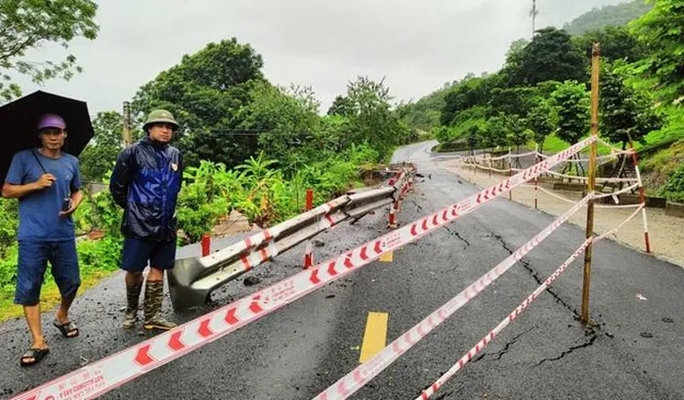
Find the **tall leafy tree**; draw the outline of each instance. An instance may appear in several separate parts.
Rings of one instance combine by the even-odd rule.
[[[349,116],[353,114],[353,106],[350,100],[346,97],[342,95],[337,95],[327,112],[328,115],[334,115]]]
[[[533,86],[541,82],[552,80],[558,81],[573,80],[580,80],[583,76],[583,61],[582,56],[573,44],[570,36],[565,31],[550,27],[539,30],[531,42],[521,50],[513,57],[509,57],[509,63],[505,69],[508,84],[514,86]]]
[[[252,101],[252,89],[260,82],[265,80],[261,70],[263,63],[261,56],[248,44],[242,44],[234,38],[209,44],[195,54],[183,56],[180,63],[161,73],[153,80],[140,88],[131,105],[138,118],[142,118],[151,108],[164,107],[175,113],[181,127],[179,145],[185,154],[185,159],[189,165],[196,165],[202,160],[221,162],[231,166],[238,165],[257,151],[257,141],[254,132],[241,129],[241,119],[247,115],[240,112],[241,108]]]
[[[536,88],[530,87],[516,87],[512,88],[494,88],[491,92],[491,98],[488,104],[496,111],[519,116],[522,117],[528,114],[533,106],[533,101],[537,92]]]
[[[505,114],[504,117],[505,124],[507,131],[507,141],[516,147],[516,153],[520,153],[520,147],[526,144],[530,137],[530,130],[526,128],[526,120],[515,114]],[[519,163],[519,158],[516,158],[516,163]]]
[[[507,122],[505,114],[501,113],[488,119],[486,127],[479,132],[480,134],[479,142],[486,147],[494,147],[505,146],[509,144],[509,126]]]
[[[632,23],[633,31],[639,40],[648,47],[650,56],[638,63],[638,71],[644,74],[646,78],[652,79],[655,87],[660,93],[664,101],[668,103],[675,102],[681,105],[684,96],[684,3],[680,0],[648,0],[648,3],[655,3],[651,10],[640,18]]]
[[[257,84],[252,94],[253,101],[242,109],[244,117],[240,127],[253,132],[258,132],[258,146],[268,158],[280,161],[280,167],[289,172],[289,168],[296,169],[302,160],[301,153],[294,150],[310,145],[318,128],[319,122],[318,110],[319,104],[310,88],[304,88],[297,86],[293,86],[289,89],[274,86],[265,82]]]
[[[579,141],[584,136],[589,133],[590,125],[590,95],[585,86],[575,81],[566,81],[558,86],[552,94],[552,98],[558,115],[558,125],[557,136],[561,139],[569,143],[573,144]],[[582,167],[580,163],[568,163],[565,168],[566,169],[572,170],[573,165],[579,174]],[[578,153],[573,158],[579,158]]]
[[[88,144],[80,156],[80,162],[82,177],[83,181],[96,182],[102,182],[106,175],[113,167],[118,153],[122,150],[123,146],[122,134],[123,130],[123,118],[118,112],[112,111],[107,112],[99,112],[93,122],[94,136],[93,140]]]
[[[532,136],[539,147],[539,151],[543,152],[544,143],[547,136],[555,130],[558,123],[557,118],[557,110],[552,106],[550,101],[544,98],[538,97],[536,99],[536,103],[532,108],[526,119],[527,126],[532,132]]]
[[[584,55],[585,69],[590,66],[593,43],[600,43],[601,47],[601,59],[610,61],[621,60],[628,62],[634,62],[639,60],[647,55],[647,49],[645,45],[639,41],[637,37],[630,32],[628,28],[621,26],[609,26],[602,29],[589,31],[581,35],[573,38],[573,42],[580,53]]]
[[[0,82],[0,97],[8,100],[21,95],[21,88],[12,82],[9,73],[13,72],[30,76],[33,81],[38,83],[54,78],[70,79],[76,73],[81,71],[81,67],[77,64],[75,56],[69,54],[63,61],[45,60],[30,60],[25,57],[27,51],[47,43],[56,43],[67,49],[73,38],[82,37],[92,40],[96,38],[99,27],[94,21],[98,5],[89,0],[54,0],[48,1],[2,0],[0,4],[0,69],[4,71],[3,79],[6,83]]]
[[[352,134],[348,139],[348,143],[360,144],[365,142],[378,151],[381,156],[387,155],[393,145],[404,142],[410,133],[406,125],[401,123],[391,104],[392,98],[383,80],[376,82],[367,77],[360,76],[354,81],[348,83],[346,97],[350,103],[350,112],[348,116],[352,127]]]
[[[600,102],[601,120],[600,118],[601,134],[613,143],[621,143],[624,150],[630,140],[641,141],[651,131],[661,129],[663,121],[661,117],[654,109],[653,102],[645,95],[626,85],[622,76],[613,70],[613,65],[605,64],[601,71]]]
[[[502,87],[502,77],[497,74],[484,77],[471,77],[460,82],[451,88],[445,96],[445,103],[441,115],[440,122],[444,125],[452,125],[459,113],[473,107],[487,105],[491,98],[491,93],[495,88]]]
[[[560,84],[552,94],[553,103],[556,109],[558,117],[558,137],[567,142],[573,144],[577,142],[588,133],[590,125],[590,95],[586,90],[586,86],[575,81],[566,81]]]

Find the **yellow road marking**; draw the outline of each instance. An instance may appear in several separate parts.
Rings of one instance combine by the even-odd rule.
[[[360,355],[359,362],[363,363],[374,356],[383,349],[386,345],[388,318],[388,313],[373,312],[369,312],[368,316]]]
[[[393,258],[393,252],[391,251],[386,253],[385,253],[380,256],[379,261],[384,262],[392,262]]]

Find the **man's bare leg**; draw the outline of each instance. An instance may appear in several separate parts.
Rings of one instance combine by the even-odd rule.
[[[61,324],[65,324],[69,322],[68,312],[76,296],[75,292],[74,295],[70,296],[67,298],[62,297],[60,306],[57,312],[56,317],[57,321]]]
[[[23,306],[23,308],[28,327],[32,337],[33,342],[31,348],[44,349],[48,348],[44,338],[41,323],[40,304],[39,302],[36,306]],[[35,360],[32,358],[27,358],[23,361],[30,363]]]

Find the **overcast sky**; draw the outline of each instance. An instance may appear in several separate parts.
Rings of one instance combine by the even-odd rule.
[[[250,43],[264,59],[264,73],[271,82],[286,86],[293,83],[312,87],[322,103],[321,111],[325,112],[336,95],[344,93],[347,82],[362,74],[378,80],[384,76],[396,100],[415,100],[446,83],[460,78],[469,72],[497,71],[501,66],[510,43],[518,38],[531,36],[531,20],[529,16],[532,0],[158,0],[100,0],[97,21],[102,28],[96,41],[74,40],[68,51],[76,56],[85,71],[68,82],[51,81],[40,87],[20,79],[25,94],[40,89],[88,101],[90,114],[108,110],[121,110],[123,101],[131,99],[139,87],[151,80],[160,72],[178,63],[184,54],[192,54],[211,42],[235,36],[240,43]],[[619,3],[626,0],[537,0],[540,10],[537,27],[552,25],[560,26],[596,6]],[[68,53],[56,46],[45,46],[28,54],[32,60],[60,59]]]

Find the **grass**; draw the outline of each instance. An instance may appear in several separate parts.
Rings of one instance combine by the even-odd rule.
[[[78,255],[81,279],[82,283],[78,293],[79,295],[98,284],[104,278],[109,276],[118,269],[121,246],[121,241],[113,237],[106,237],[99,240],[81,240],[76,243]],[[23,315],[22,307],[14,304],[13,301],[15,284],[14,279],[6,279],[0,287],[0,322]],[[45,278],[41,291],[41,309],[44,311],[52,309],[60,303],[60,294],[50,272],[46,271]],[[6,253],[4,259],[0,261],[0,270],[5,274],[15,275],[17,260],[17,249],[15,245],[4,252]]]
[[[41,310],[44,312],[52,309],[60,304],[60,293],[55,283],[51,278],[46,280],[41,291]],[[101,280],[112,275],[116,271],[111,271],[87,269],[81,273],[82,283],[77,295],[80,295],[87,290],[99,284]],[[13,303],[13,297],[0,299],[0,323],[18,317],[23,317],[23,307]]]

